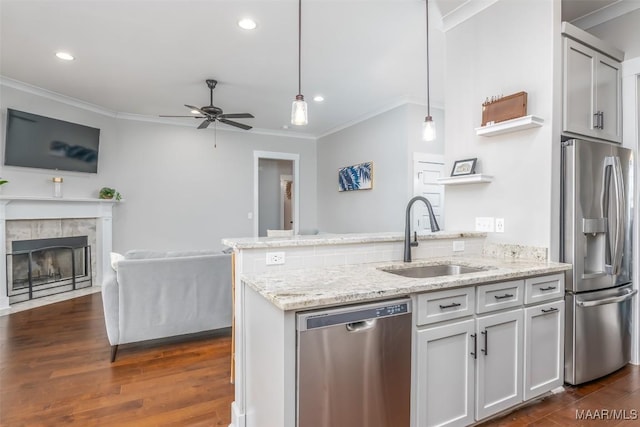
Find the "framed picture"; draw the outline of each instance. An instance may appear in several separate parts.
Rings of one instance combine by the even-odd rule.
[[[373,167],[373,162],[367,162],[341,168],[338,171],[338,189],[340,192],[347,191],[372,189]]]
[[[470,175],[475,173],[475,169],[477,158],[473,158],[471,159],[459,160],[455,161],[452,169],[451,176]]]

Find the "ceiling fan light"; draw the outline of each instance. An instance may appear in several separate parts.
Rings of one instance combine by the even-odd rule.
[[[291,123],[298,126],[306,125],[308,122],[307,108],[307,104],[304,100],[304,95],[298,94],[292,104]]]
[[[422,137],[424,141],[434,141],[436,138],[436,129],[435,124],[431,116],[426,116],[423,124]]]
[[[191,110],[190,112],[195,115],[201,114],[200,113],[200,112],[196,110]]]

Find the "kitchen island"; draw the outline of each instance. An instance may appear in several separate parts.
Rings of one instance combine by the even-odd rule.
[[[333,307],[410,296],[413,306],[412,393],[411,425],[429,425],[425,401],[426,366],[419,350],[429,352],[429,337],[436,327],[458,328],[461,322],[472,329],[462,335],[463,351],[469,351],[471,331],[482,319],[475,293],[491,296],[496,291],[512,297],[500,301],[501,307],[486,309],[517,316],[517,321],[498,324],[516,328],[508,331],[518,335],[514,357],[518,358],[518,371],[522,371],[523,345],[522,333],[526,309],[525,298],[529,294],[529,303],[538,304],[533,298],[532,290],[553,288],[554,307],[552,311],[557,339],[561,337],[562,310],[557,305],[563,294],[564,271],[571,268],[566,264],[547,262],[536,249],[508,246],[501,252],[491,245],[485,245],[482,233],[434,233],[421,240],[410,266],[454,263],[483,269],[473,273],[425,278],[408,278],[387,272],[407,267],[402,261],[402,238],[400,233],[383,233],[369,236],[357,235],[306,237],[286,243],[286,239],[257,239],[250,241],[225,239],[224,243],[234,248],[236,259],[236,398],[232,410],[233,427],[256,426],[296,426],[296,313],[323,307]],[[286,261],[303,255],[317,264],[288,269],[280,265],[267,267],[255,266],[269,258],[266,253],[253,254],[251,250],[266,251],[286,249]],[[424,295],[440,295],[461,308],[449,312],[443,319],[431,315],[432,300]],[[475,388],[469,376],[455,385],[466,392],[460,397],[466,399]],[[519,390],[515,400],[522,401],[524,395],[522,374],[518,373],[516,386]],[[467,404],[463,415],[473,421],[476,411]],[[452,241],[464,243],[465,251],[452,251]],[[504,407],[488,402],[489,412]],[[562,343],[556,342],[556,363],[560,360],[559,347]],[[552,384],[561,384],[562,374],[558,376]],[[507,293],[501,289],[501,284],[507,284]],[[361,262],[347,263],[354,258]]]

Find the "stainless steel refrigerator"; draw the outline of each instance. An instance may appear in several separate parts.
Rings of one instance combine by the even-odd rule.
[[[632,299],[637,291],[633,289],[631,272],[632,266],[633,155],[632,151],[617,144],[573,139],[563,142],[562,151],[561,261],[573,264],[573,270],[566,272],[565,367],[565,383],[580,384],[606,375],[622,367],[630,361]]]

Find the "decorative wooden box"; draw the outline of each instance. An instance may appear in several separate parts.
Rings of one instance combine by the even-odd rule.
[[[490,123],[496,123],[516,118],[522,117],[527,115],[527,92],[519,92],[499,99],[491,102],[484,102],[482,108],[482,127]]]

